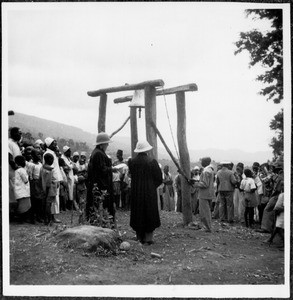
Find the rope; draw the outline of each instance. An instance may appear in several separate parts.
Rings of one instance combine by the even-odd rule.
[[[167,117],[168,121],[171,134],[173,142],[173,143],[177,157],[178,161],[179,160],[179,156],[177,147],[175,141],[172,128],[171,125],[168,109],[166,101],[165,92],[164,94],[164,90],[162,87],[163,97],[164,95],[164,100],[166,112]]]
[[[109,137],[111,138],[117,133],[121,130],[123,129],[123,128],[130,119],[130,115],[119,128],[112,133]]]
[[[153,128],[159,137],[166,150],[170,156],[172,160],[177,168],[179,172],[186,180],[189,184],[193,184],[192,183],[188,178],[187,176],[181,168],[181,167],[176,159],[173,155],[171,151],[164,140],[160,132],[156,126],[153,121],[150,121],[150,124]]]

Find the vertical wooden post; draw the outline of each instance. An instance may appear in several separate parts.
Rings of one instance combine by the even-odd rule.
[[[154,123],[156,126],[156,91],[155,87],[149,85],[145,87],[145,112],[146,132],[146,136],[147,140],[153,148],[149,155],[157,160],[158,159],[157,144],[157,136],[155,131],[151,125],[150,124],[151,119]]]
[[[176,92],[177,118],[177,137],[179,149],[180,163],[182,169],[188,178],[190,178],[190,161],[189,152],[187,147],[186,136],[186,120],[185,97],[185,92]],[[182,200],[182,204],[183,222],[185,226],[192,221],[191,198],[191,188],[189,184],[185,178],[181,174]]]
[[[138,140],[137,123],[137,114],[136,112],[137,108],[135,107],[130,107],[130,120],[131,138],[131,157],[133,158],[135,155],[134,150],[136,146]]]
[[[108,94],[104,93],[100,95],[99,111],[98,128],[98,133],[101,132],[105,132],[106,125],[106,113],[107,99],[107,95]]]

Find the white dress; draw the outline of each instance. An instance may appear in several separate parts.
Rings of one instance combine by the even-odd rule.
[[[27,172],[24,168],[20,168],[15,171],[14,191],[15,199],[17,200],[18,204],[17,211],[19,214],[27,212],[30,208],[31,207],[30,194],[30,186]]]
[[[70,170],[69,171],[67,174],[67,178],[69,194],[69,200],[73,201],[74,184],[75,180],[73,171],[74,165],[70,158],[69,158],[64,155],[62,155],[62,159],[63,159],[67,167],[69,167]]]

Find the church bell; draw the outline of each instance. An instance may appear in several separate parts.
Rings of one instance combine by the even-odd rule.
[[[134,107],[139,108],[139,119],[141,116],[141,108],[143,108],[145,107],[144,102],[145,95],[144,90],[135,90],[133,95],[132,100],[129,106],[130,107]]]

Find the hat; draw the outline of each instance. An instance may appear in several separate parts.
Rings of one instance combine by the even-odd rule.
[[[34,144],[44,144],[44,143],[41,139],[37,139]]]
[[[54,140],[53,138],[49,137],[48,136],[45,140],[45,143],[48,148],[52,143]]]
[[[199,170],[201,169],[197,166],[196,166],[192,169],[195,170]]]
[[[230,165],[232,163],[228,161],[223,161],[219,163],[222,165]]]
[[[152,149],[153,147],[146,141],[138,141],[135,149],[134,150],[135,153],[139,153],[148,151]]]
[[[72,156],[79,156],[79,153],[78,152],[74,152]]]
[[[82,151],[84,152],[81,152],[80,156],[86,156],[86,152]]]
[[[94,145],[106,144],[112,142],[112,140],[110,140],[110,138],[108,134],[104,132],[100,132],[100,134],[99,132],[96,138],[96,143]]]
[[[64,153],[68,151],[70,148],[70,147],[66,145],[63,147],[63,151]]]

